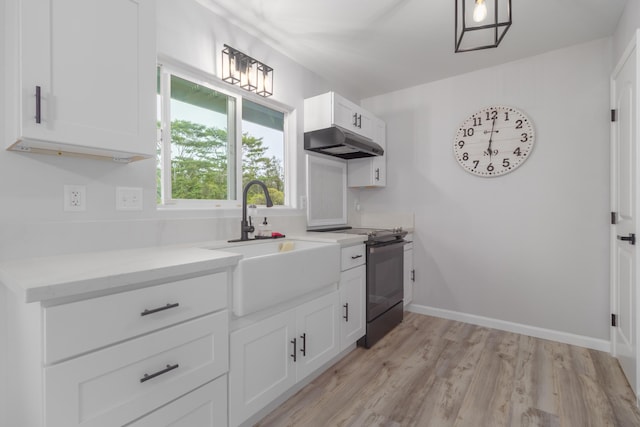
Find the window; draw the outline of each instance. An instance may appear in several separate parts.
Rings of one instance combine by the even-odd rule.
[[[164,204],[177,204],[187,200],[216,201],[221,205],[220,201],[234,201],[234,206],[241,197],[243,185],[256,178],[266,183],[274,205],[285,205],[285,112],[243,97],[241,93],[236,94],[184,75],[177,75],[163,67],[158,68],[158,124],[160,131],[157,168],[158,202]],[[265,198],[259,186],[253,186],[248,193],[249,204],[265,204]]]

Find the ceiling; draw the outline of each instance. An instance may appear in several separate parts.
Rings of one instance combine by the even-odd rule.
[[[608,36],[614,32],[626,3],[633,0],[512,0],[512,25],[498,48],[472,52],[454,53],[454,26],[455,0],[197,0],[202,4],[324,78],[334,85],[348,88],[353,96],[364,98],[523,58],[548,51]]]

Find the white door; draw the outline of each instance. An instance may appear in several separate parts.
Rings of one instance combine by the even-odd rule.
[[[612,122],[611,143],[611,168],[612,172],[611,191],[612,211],[615,215],[611,229],[611,293],[612,313],[616,316],[615,327],[612,321],[612,352],[618,359],[633,390],[638,394],[637,345],[637,329],[636,302],[637,294],[636,271],[638,263],[636,247],[631,239],[637,231],[637,199],[636,170],[638,162],[636,146],[637,120],[636,85],[637,87],[636,40],[634,40],[612,74],[612,107],[616,112],[616,119]]]

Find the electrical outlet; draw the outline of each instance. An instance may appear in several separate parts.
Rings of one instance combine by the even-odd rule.
[[[86,187],[78,185],[64,185],[64,211],[72,212],[85,211],[86,209]]]
[[[142,211],[143,194],[142,188],[136,187],[116,187],[116,210],[125,211]]]
[[[307,200],[306,196],[300,196],[300,200],[299,207],[301,209],[306,209],[307,205]]]

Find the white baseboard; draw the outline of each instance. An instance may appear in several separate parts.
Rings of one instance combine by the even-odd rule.
[[[534,337],[592,349],[610,353],[611,349],[610,341],[559,331],[505,321],[497,319],[443,309],[427,306],[414,304],[410,304],[405,309],[411,312],[463,322],[490,328],[526,335]]]

